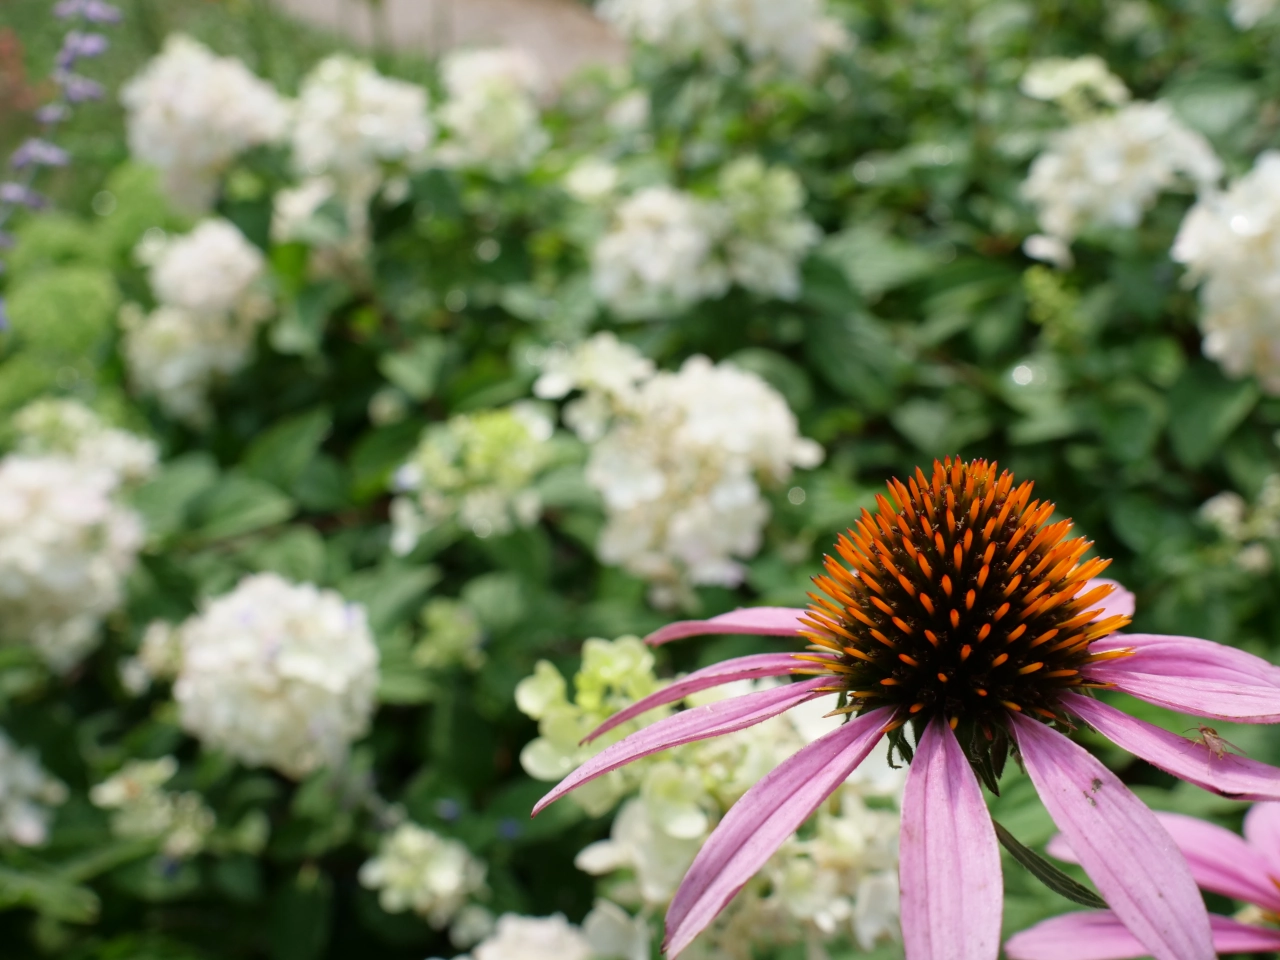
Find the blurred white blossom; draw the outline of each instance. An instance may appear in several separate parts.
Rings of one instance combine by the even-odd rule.
[[[1161,192],[1187,183],[1199,189],[1210,188],[1221,176],[1222,166],[1205,138],[1183,125],[1166,103],[1133,102],[1110,114],[1080,122],[1052,136],[1048,149],[1036,158],[1021,191],[1036,208],[1042,232],[1067,243],[1088,228],[1135,228]]]
[[[218,177],[236,156],[251,147],[277,142],[286,135],[291,110],[270,85],[253,75],[238,59],[218,56],[189,37],[175,33],[167,38],[163,50],[123,87],[120,99],[126,108],[129,146],[134,156],[159,169],[171,199],[190,210],[207,210],[213,200]]]
[[[655,186],[640,191],[620,204],[612,228],[597,244],[592,256],[592,278],[597,296],[618,316],[629,319],[659,319],[678,313],[703,299],[718,297],[730,287],[731,275],[716,250],[728,224],[724,209],[668,186]]]
[[[158,840],[164,854],[175,859],[188,858],[200,853],[216,824],[216,817],[196,791],[179,792],[163,790],[164,785],[177,773],[178,765],[172,755],[153,761],[131,760],[115,774],[91,789],[89,798],[96,806],[112,812],[111,823],[112,834],[120,838]]]
[[[155,472],[159,454],[154,442],[125,430],[107,425],[97,413],[78,401],[66,399],[45,398],[30,403],[14,416],[12,423],[17,436],[15,451],[29,456],[54,455],[67,457],[92,470],[102,469],[115,473],[122,483],[141,483]]]
[[[1129,100],[1130,94],[1124,83],[1110,71],[1102,58],[1094,54],[1073,58],[1054,57],[1035,61],[1029,66],[1022,79],[1020,89],[1026,95],[1033,98],[1057,103],[1074,119],[1083,119],[1099,105],[1115,107]]]
[[[759,376],[726,363],[715,365],[701,355],[688,359],[678,373],[658,372],[640,381],[644,368],[637,352],[600,334],[577,348],[581,361],[554,355],[536,389],[543,396],[561,395],[576,387],[585,393],[566,408],[566,420],[591,447],[586,479],[603,496],[608,520],[596,548],[602,561],[620,566],[649,582],[654,603],[668,608],[688,600],[691,585],[737,586],[745,573],[741,561],[756,555],[770,510],[761,495],[761,485],[778,486],[789,479],[795,467],[815,467],[824,456],[820,445],[799,436],[797,422],[783,398]]]
[[[53,814],[52,807],[62,804],[67,799],[67,788],[44,771],[35,752],[18,748],[4,732],[0,730],[0,843],[11,843],[25,847],[40,846],[46,842]]]
[[[616,165],[597,157],[588,156],[577,163],[566,173],[563,183],[565,190],[573,197],[585,203],[600,203],[611,197],[618,186],[621,178],[620,172]]]
[[[658,47],[670,60],[681,61],[700,56],[718,64],[732,63],[736,55],[742,54],[752,61],[774,63],[799,76],[813,73],[833,51],[848,45],[848,35],[836,20],[826,15],[825,0],[671,0],[604,0],[596,7],[600,15],[633,41]]]
[[[728,211],[730,225],[725,243],[727,265],[735,281],[744,288],[763,295],[792,301],[799,296],[801,284],[799,267],[806,254],[822,236],[816,225],[804,214],[805,193],[797,174],[785,167],[768,167],[757,157],[744,157],[725,166],[719,175],[719,197]]]
[[[509,176],[529,169],[551,141],[542,125],[538,99],[545,91],[545,81],[540,67],[530,54],[512,47],[454,51],[445,56],[440,66],[447,97],[438,116],[448,135],[438,151],[439,160],[451,166],[478,169],[495,176]]]
[[[1280,394],[1280,153],[1269,151],[1260,155],[1251,171],[1238,179],[1224,192],[1204,197],[1189,211],[1179,231],[1171,253],[1175,260],[1187,265],[1189,279],[1201,284],[1201,328],[1204,334],[1203,352],[1233,376],[1255,375],[1267,393]]]
[[[1242,30],[1249,29],[1255,26],[1274,12],[1277,6],[1277,0],[1231,0],[1229,10],[1232,21],[1236,27]]]
[[[399,554],[409,553],[425,531],[452,519],[479,537],[506,534],[519,527],[532,526],[542,513],[541,499],[532,484],[548,462],[553,423],[532,404],[516,404],[511,407],[455,416],[445,423],[428,428],[412,458],[396,472],[393,483],[400,495],[392,502],[392,550]]]
[[[102,619],[122,602],[124,580],[132,570],[144,539],[140,517],[120,503],[116,495],[122,476],[110,466],[94,466],[65,456],[12,454],[0,461],[0,636],[5,642],[30,645],[54,671],[68,672],[99,644]]]
[[[398,913],[413,910],[438,929],[444,928],[458,915],[469,899],[484,890],[486,867],[459,841],[443,837],[414,823],[404,823],[382,837],[377,854],[360,868],[359,881],[366,888],[377,891],[380,905],[389,913]]]
[[[206,604],[204,610],[180,626],[181,662],[174,688],[181,724],[209,748],[220,749],[249,766],[270,766],[295,779],[343,759],[350,743],[365,734],[374,708],[379,656],[363,608],[332,591],[291,583],[272,573],[247,576],[233,591]]]
[[[1280,474],[1271,474],[1266,479],[1252,506],[1235,491],[1225,491],[1214,496],[1202,505],[1199,512],[1202,520],[1213,529],[1230,552],[1234,563],[1242,570],[1252,573],[1268,573],[1272,567],[1272,547],[1280,538]]]
[[[132,383],[140,393],[154,396],[167,414],[195,426],[204,426],[210,417],[208,394],[217,381],[241,371],[251,360],[257,331],[271,311],[271,301],[259,285],[265,269],[265,258],[232,224],[223,220],[205,220],[189,234],[178,238],[139,246],[139,257],[150,266],[150,281],[158,307],[148,315],[131,303],[121,310],[120,322],[124,335],[123,350]]]
[[[481,648],[485,638],[484,632],[476,613],[465,603],[447,598],[433,598],[424,607],[420,618],[425,629],[424,636],[413,651],[413,659],[417,665],[431,669],[444,669],[457,664],[472,670],[480,669],[486,659]]]

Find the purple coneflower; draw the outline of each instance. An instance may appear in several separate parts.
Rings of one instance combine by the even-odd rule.
[[[1255,906],[1260,921],[1280,922],[1280,803],[1256,804],[1245,817],[1244,838],[1219,826],[1186,815],[1155,814],[1184,855],[1200,888]],[[1111,911],[1092,911],[1055,917],[1013,937],[1005,946],[1009,960],[1128,960],[1145,956],[1148,952]],[[1214,948],[1221,953],[1280,952],[1280,929],[1259,926],[1223,916],[1210,915]],[[1049,845],[1050,852],[1067,862],[1077,861],[1066,839],[1057,836]]]
[[[1082,721],[1162,769],[1216,792],[1249,799],[1280,799],[1280,770],[1233,755],[1220,756],[1091,698],[1089,690],[1110,687],[1195,715],[1261,723],[1280,722],[1280,669],[1248,654],[1196,638],[1113,634],[1129,623],[1134,598],[1098,577],[1110,561],[1081,561],[1091,544],[1067,537],[1071,522],[1048,523],[1054,505],[1031,499],[1031,489],[987,462],[947,460],[890,488],[837,544],[808,610],[759,608],[670,625],[648,638],[654,643],[713,633],[787,635],[808,641],[810,653],[753,655],[700,670],[616,715],[592,735],[698,690],[744,678],[801,674],[809,679],[679,712],[614,743],[570,775],[536,806],[535,813],[576,787],[647,754],[751,726],[807,700],[838,692],[849,721],[789,758],[753,787],[723,818],[692,864],[668,911],[666,949],[672,957],[682,951],[779,847],[884,739],[911,765],[903,800],[900,861],[901,911],[906,955],[913,960],[993,960],[998,954],[1003,894],[997,837],[978,782],[996,783],[1011,752],[1026,769],[1049,811],[1117,918],[1159,960],[1206,960],[1214,956],[1209,919],[1187,863],[1153,813],[1093,756],[1058,731]]]

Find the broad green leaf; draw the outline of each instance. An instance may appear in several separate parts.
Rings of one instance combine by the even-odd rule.
[[[248,475],[271,483],[286,493],[292,492],[301,475],[316,455],[332,428],[332,417],[328,410],[319,408],[277,423],[256,439],[248,448],[241,463],[243,471]]]
[[[394,353],[385,354],[379,361],[379,370],[389,381],[404,390],[409,396],[421,401],[429,398],[435,392],[441,367],[445,356],[446,348],[443,338],[436,336],[425,336],[419,338],[407,349]]]
[[[1216,368],[1204,361],[1189,367],[1173,388],[1169,396],[1170,416],[1168,429],[1174,452],[1186,467],[1197,468],[1207,463],[1227,438],[1255,406],[1261,394],[1252,380],[1236,381],[1227,380]]]
[[[17,907],[27,907],[62,922],[78,924],[92,923],[97,919],[100,907],[99,899],[93,891],[46,869],[37,870],[19,870],[0,866],[0,911]]]
[[[218,479],[218,469],[214,458],[203,450],[186,454],[165,463],[156,477],[136,492],[132,504],[142,517],[148,532],[157,539],[164,539],[181,531],[187,522],[190,508],[194,500],[215,485]]]
[[[247,534],[289,519],[294,513],[293,503],[273,485],[241,474],[229,473],[192,503],[194,527],[193,535],[198,541],[208,542]]]

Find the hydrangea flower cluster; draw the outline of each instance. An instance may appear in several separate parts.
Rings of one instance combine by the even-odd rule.
[[[412,458],[395,473],[394,486],[401,494],[392,502],[392,550],[407,555],[426,531],[451,520],[482,538],[535,524],[541,513],[541,500],[532,483],[548,463],[553,424],[532,404],[516,404],[508,408],[456,416],[447,422],[428,428]]]
[[[650,960],[647,927],[631,918],[614,904],[601,899],[586,917],[581,928],[572,924],[561,914],[543,918],[505,914],[498,918],[495,928],[469,955],[462,955],[454,960]]]
[[[125,430],[107,425],[93,410],[76,400],[44,398],[27,405],[14,416],[13,425],[16,435],[15,450],[21,454],[31,456],[52,455],[69,458],[88,470],[104,470],[116,475],[123,484],[141,483],[154,474],[158,461],[158,451],[154,442]]]
[[[414,910],[437,929],[445,928],[456,917],[468,901],[484,890],[486,867],[460,841],[443,837],[414,823],[403,823],[382,838],[377,856],[367,861],[359,870],[359,881],[366,888],[377,891],[380,905],[390,914]]]
[[[1069,117],[1079,119],[1086,118],[1100,107],[1116,107],[1130,100],[1130,93],[1122,81],[1110,71],[1102,58],[1095,55],[1087,55],[1075,58],[1045,58],[1031,63],[1022,78],[1020,88],[1025,95],[1039,100],[1057,103]]]
[[[1233,561],[1240,569],[1256,573],[1266,573],[1271,569],[1273,560],[1270,545],[1280,539],[1280,475],[1273,474],[1266,479],[1254,504],[1250,506],[1245,499],[1233,491],[1223,491],[1201,505],[1200,517],[1216,531],[1231,552]]]
[[[1251,171],[1238,179],[1224,192],[1202,198],[1188,213],[1175,240],[1172,257],[1187,266],[1190,280],[1200,283],[1201,314],[1200,323],[1204,335],[1203,352],[1234,376],[1255,375],[1268,393],[1280,393],[1280,307],[1276,298],[1280,290],[1280,153],[1269,151],[1260,155]]]
[[[701,57],[715,63],[731,63],[739,54],[754,62],[768,62],[802,77],[813,73],[833,51],[843,48],[849,40],[838,22],[825,14],[825,0],[795,0],[781,4],[768,0],[603,0],[597,11],[632,41],[657,47],[667,58],[677,62]]]
[[[193,426],[204,426],[212,415],[207,396],[218,379],[235,374],[251,361],[257,330],[270,313],[271,301],[257,286],[265,267],[265,257],[229,221],[213,219],[204,221],[184,237],[140,244],[138,256],[149,265],[151,290],[159,306],[148,315],[135,305],[127,305],[119,318],[124,331],[124,353],[133,385],[141,394],[154,396],[166,413]]]
[[[122,88],[121,100],[127,112],[128,138],[132,155],[159,169],[171,199],[194,212],[208,209],[214,198],[218,177],[237,155],[252,147],[281,141],[287,133],[291,109],[269,84],[254,76],[238,59],[218,56],[197,41],[178,33],[167,37],[163,51]]]
[[[233,591],[209,602],[203,611],[177,627],[182,657],[173,689],[183,727],[210,748],[220,749],[249,766],[270,766],[295,779],[343,759],[350,744],[367,731],[374,706],[379,656],[362,606],[346,602],[337,592],[291,583],[274,573],[247,576]]]
[[[451,52],[441,62],[441,72],[447,96],[438,116],[449,137],[439,150],[440,161],[456,167],[476,169],[500,177],[526,171],[551,142],[541,122],[538,100],[546,88],[539,64],[528,54],[518,49],[496,48]]]
[[[658,319],[683,310],[702,300],[722,296],[733,282],[762,296],[794,300],[800,289],[799,264],[821,235],[803,211],[806,194],[793,170],[766,166],[758,157],[748,156],[728,164],[720,172],[715,200],[703,199],[667,186],[648,187],[619,203],[611,230],[599,240],[593,252],[593,283],[597,295],[617,316],[628,319]],[[600,180],[600,184],[586,188],[588,198],[611,179],[606,168],[575,168],[565,186],[581,194],[584,179]],[[612,189],[612,184],[596,198],[603,199]]]
[[[1035,159],[1023,188],[1023,196],[1036,207],[1041,230],[1064,247],[1086,229],[1110,227],[1134,228],[1161,192],[1187,182],[1201,190],[1210,187],[1221,177],[1222,167],[1207,140],[1182,124],[1167,103],[1132,102],[1111,113],[1087,119],[1052,136],[1048,149]]]
[[[46,842],[53,813],[52,808],[64,802],[67,797],[67,787],[44,771],[34,751],[19,749],[4,732],[0,730],[0,843],[10,843],[25,847],[40,846]]]
[[[162,788],[178,771],[177,761],[171,755],[153,761],[131,760],[117,772],[91,789],[90,800],[101,809],[111,811],[111,831],[121,839],[157,840],[164,855],[175,860],[190,858],[200,853],[216,824],[216,817],[197,791],[174,792]]]
[[[66,672],[80,662],[99,642],[101,622],[122,600],[124,581],[133,568],[143,541],[143,527],[136,513],[121,504],[116,495],[122,478],[112,464],[96,467],[79,456],[13,454],[0,461],[0,634],[6,642],[28,645],[55,671]]]
[[[739,560],[755,555],[769,511],[759,488],[786,482],[795,467],[817,466],[823,455],[820,445],[799,436],[796,420],[782,397],[760,377],[727,363],[713,364],[701,355],[688,359],[678,373],[658,372],[640,379],[648,368],[636,352],[601,333],[578,349],[579,357],[565,361],[551,358],[552,365],[534,387],[540,397],[559,397],[576,387],[585,393],[566,410],[566,420],[591,447],[586,479],[603,496],[608,521],[596,548],[602,562],[620,566],[650,583],[653,603],[668,607],[687,601],[692,585],[738,585],[745,573]],[[614,367],[597,373],[589,371],[588,360]]]
[[[575,862],[584,872],[613,877],[613,895],[651,915],[666,907],[715,823],[743,794],[778,765],[840,723],[824,716],[833,703],[815,702],[802,709],[712,742],[691,743],[592,782],[577,800],[592,815],[602,815],[626,797],[614,821],[610,838],[582,849]],[[816,815],[813,835],[791,840],[773,857],[760,880],[746,887],[725,918],[696,945],[694,956],[749,958],[758,945],[854,938],[867,949],[884,937],[897,937],[897,811],[870,809],[864,799],[872,795],[895,797],[901,791],[902,775],[884,765],[863,770],[843,787],[836,802]],[[665,685],[654,677],[652,653],[633,636],[611,642],[590,639],[584,646],[574,703],[567,700],[565,679],[545,660],[517,689],[517,704],[538,721],[541,736],[527,746],[520,759],[527,772],[539,779],[552,781],[632,730],[667,715],[667,709],[637,715],[634,703]],[[673,703],[684,693],[688,707],[709,707],[729,695],[772,689],[774,681],[740,681],[724,692],[706,691],[707,682],[677,679],[662,698]],[[602,736],[579,745],[592,723],[603,723]]]
[[[414,650],[413,659],[417,665],[431,669],[444,669],[456,664],[471,670],[479,669],[486,660],[482,647],[485,639],[484,631],[474,610],[465,603],[448,598],[438,597],[430,600],[424,607],[420,618],[425,629],[423,637]]]

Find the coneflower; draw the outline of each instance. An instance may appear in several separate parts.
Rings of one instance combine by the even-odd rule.
[[[1207,789],[1243,799],[1280,799],[1280,769],[1202,747],[1093,699],[1091,690],[1110,687],[1194,715],[1257,723],[1280,722],[1280,669],[1243,652],[1196,638],[1115,634],[1131,621],[1133,595],[1098,577],[1110,561],[1082,560],[1091,543],[1068,536],[1070,521],[1049,522],[1054,507],[985,461],[946,460],[899,482],[838,541],[807,609],[759,608],[669,625],[648,638],[653,643],[712,633],[790,635],[808,644],[808,653],[751,655],[700,670],[611,718],[593,737],[641,713],[712,686],[746,678],[798,674],[806,680],[676,713],[612,745],[583,765],[540,801],[533,813],[586,782],[655,751],[743,729],[811,699],[838,692],[849,721],[796,754],[755,785],[725,816],[695,859],[668,912],[666,950],[673,957],[690,944],[746,882],[883,739],[910,767],[902,808],[900,872],[902,928],[908,960],[993,960],[998,954],[1003,896],[998,841],[979,783],[994,787],[1010,754],[1026,769],[1049,811],[1113,912],[1145,949],[1160,960],[1206,960],[1214,956],[1209,919],[1186,861],[1153,813],[1103,764],[1060,732],[1081,721],[1160,768]]]

